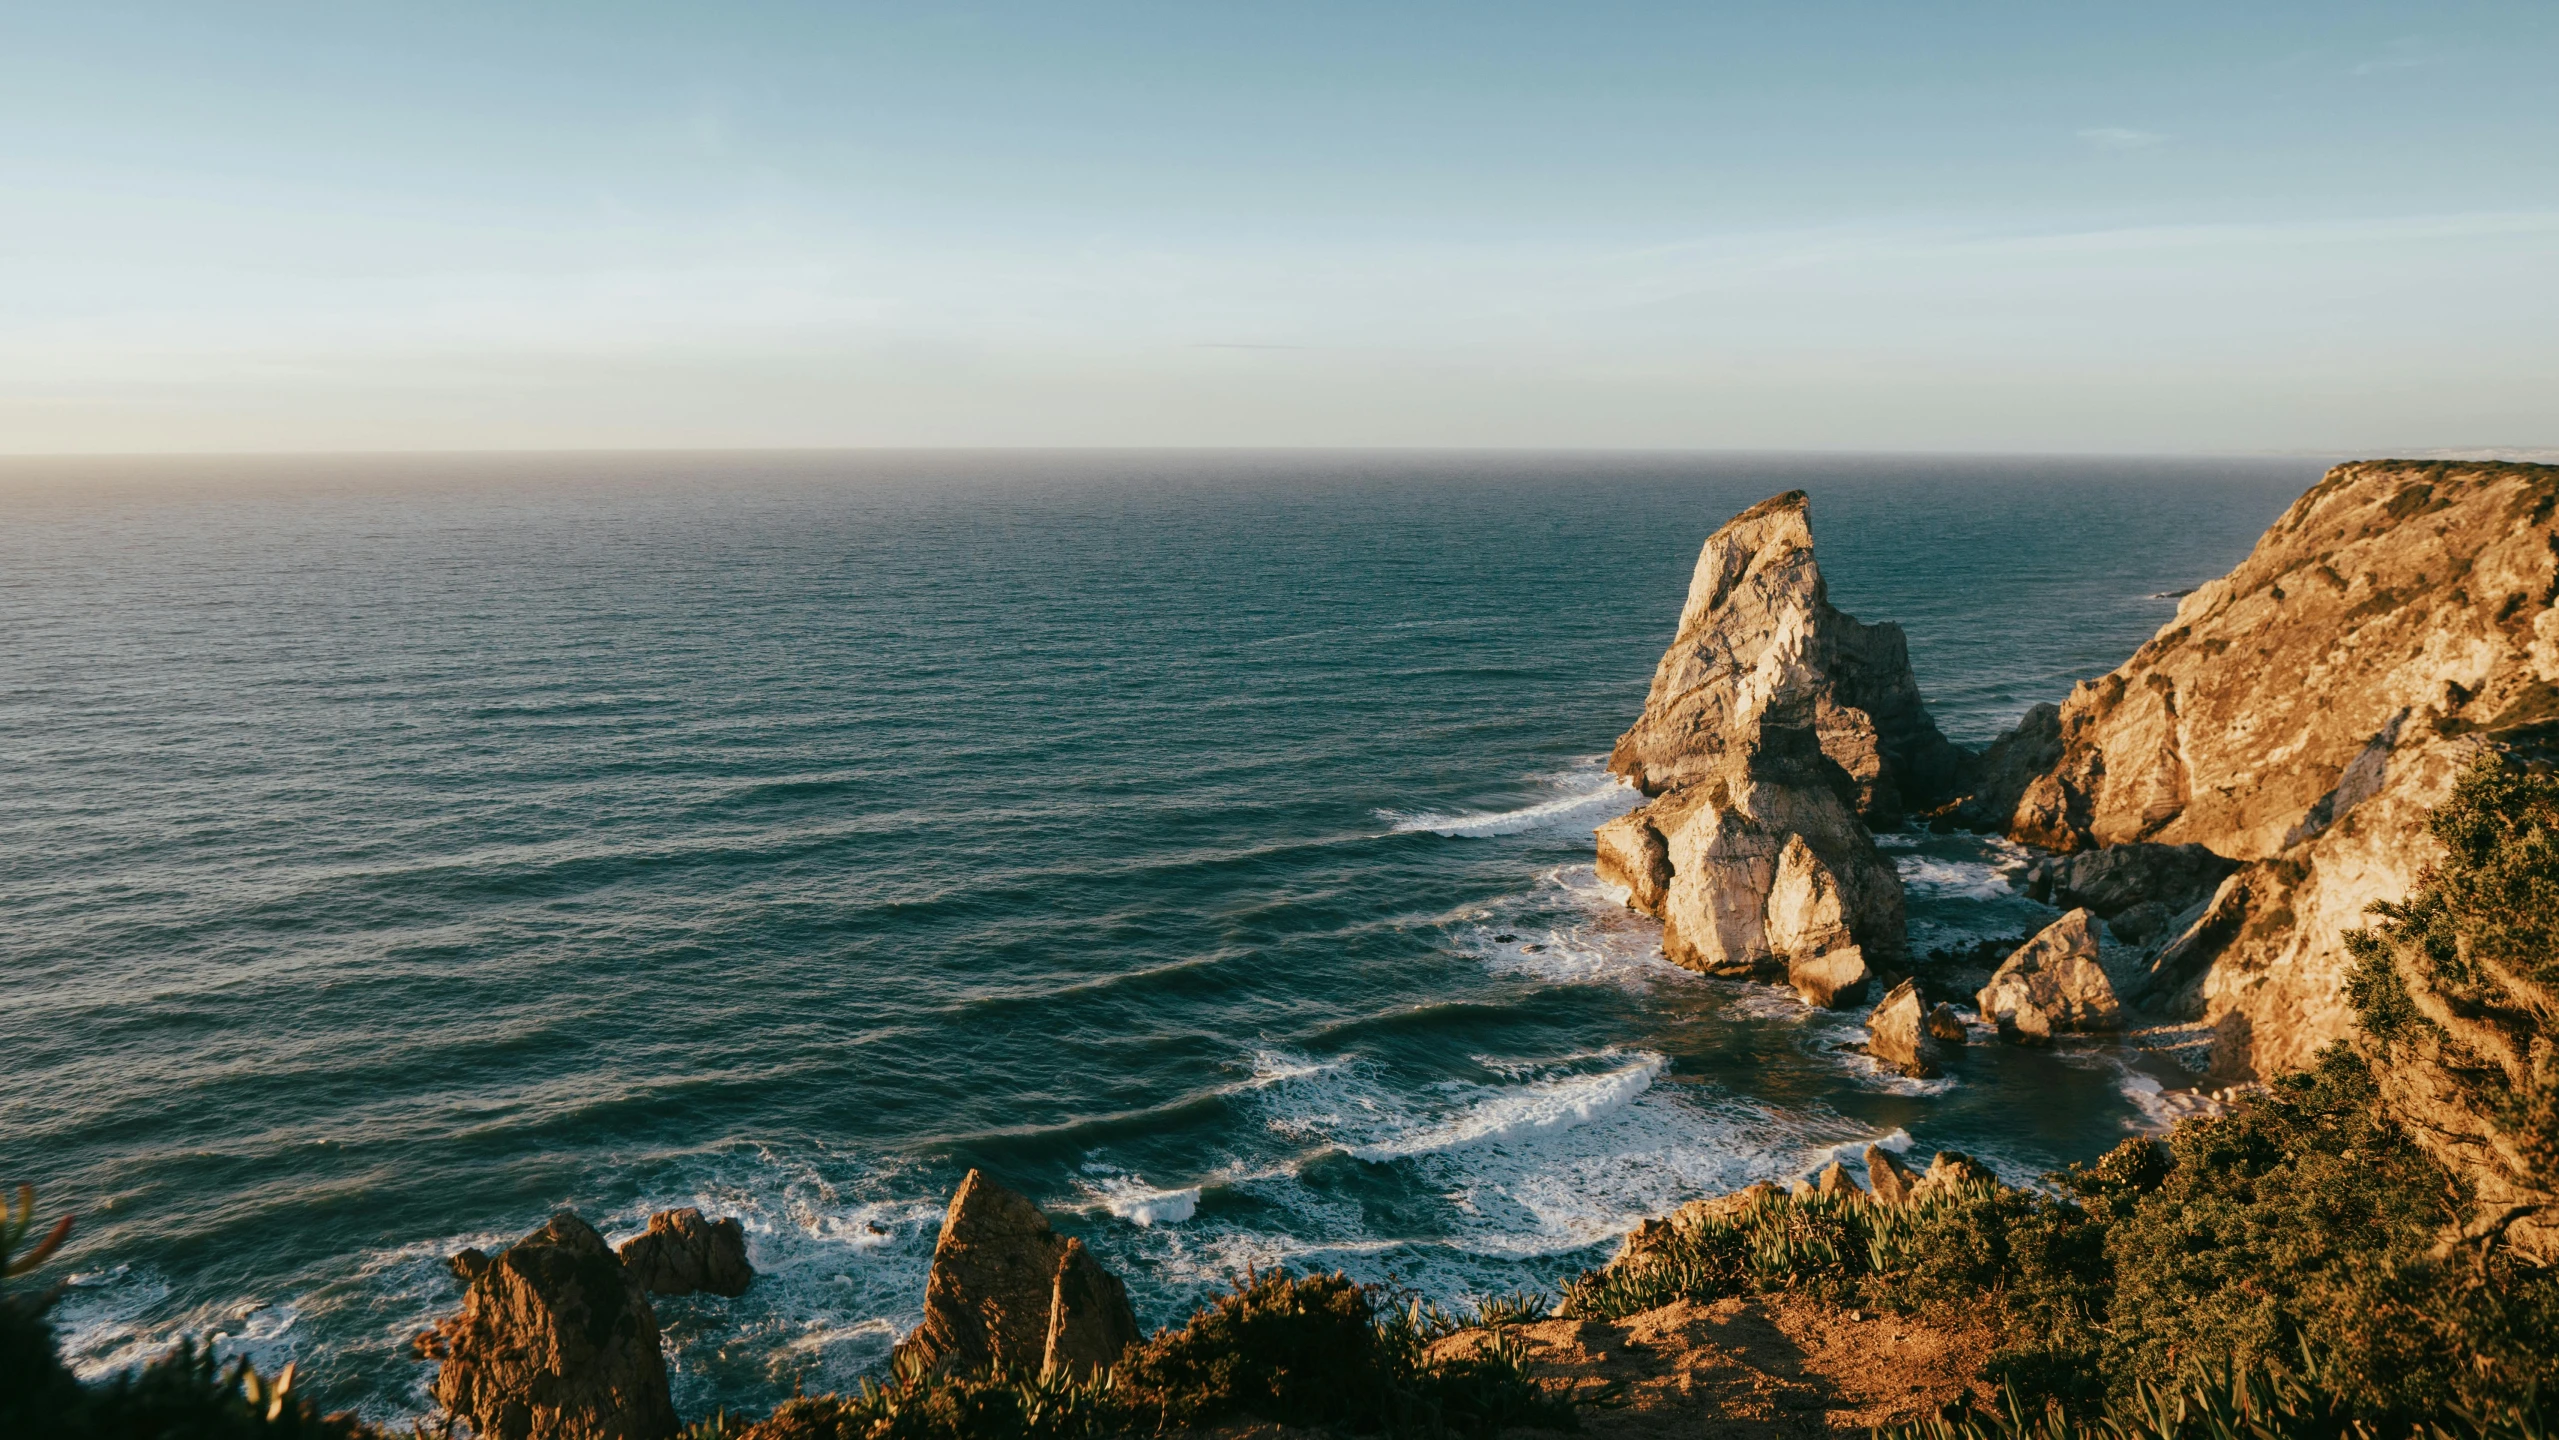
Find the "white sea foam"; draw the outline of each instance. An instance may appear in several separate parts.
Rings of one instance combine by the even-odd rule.
[[[1190,1220],[1196,1213],[1202,1195],[1200,1186],[1166,1189],[1149,1186],[1140,1176],[1111,1176],[1083,1186],[1106,1211],[1143,1229],[1160,1224],[1175,1225]]]
[[[1984,901],[2010,898],[2016,895],[2000,865],[1987,862],[1948,859],[1914,854],[1897,855],[1894,862],[1907,890],[1925,899],[1959,899]]]
[[[1497,900],[1454,919],[1450,936],[1458,951],[1480,958],[1491,970],[1556,983],[1609,983],[1647,988],[1666,983],[1687,983],[1698,977],[1669,964],[1661,955],[1659,922],[1625,906],[1623,892],[1599,882],[1593,865],[1579,864],[1546,871],[1529,891]]]
[[[1484,838],[1569,826],[1594,831],[1599,824],[1641,803],[1641,793],[1604,770],[1596,760],[1585,762],[1547,780],[1547,785],[1561,793],[1527,805],[1499,811],[1378,811],[1395,833],[1429,832],[1453,838]]]
[[[2162,1081],[2124,1065],[2118,1081],[2118,1089],[2136,1108],[2137,1115],[2128,1119],[2127,1126],[2139,1133],[2164,1133],[2181,1120],[2222,1114],[2228,1110],[2227,1104],[2211,1095],[2191,1089],[2167,1087]]]
[[[1363,1161],[1380,1162],[1483,1145],[1515,1145],[1533,1142],[1613,1113],[1644,1092],[1667,1062],[1664,1056],[1644,1051],[1629,1064],[1600,1073],[1532,1082],[1514,1091],[1496,1091],[1453,1116],[1374,1144],[1346,1146],[1348,1153]]]

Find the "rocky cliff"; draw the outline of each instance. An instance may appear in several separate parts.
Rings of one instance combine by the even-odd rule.
[[[2174,922],[2143,986],[2154,1008],[2214,1027],[2213,1070],[2227,1078],[2299,1068],[2351,1026],[2343,988],[2347,934],[2366,924],[2369,905],[2410,895],[2434,852],[2424,822],[2469,760],[2559,720],[2559,466],[2375,461],[2338,466],[2275,521],[2239,568],[2185,597],[2173,619],[2119,669],[2032,713],[1983,758],[1972,795],[1948,813],[2065,853],[2144,842],[2196,844],[2244,865]]]
[[[1664,951],[1677,963],[1709,973],[1786,978],[1816,1004],[1848,1004],[1865,997],[1870,966],[1898,966],[1907,946],[1901,884],[1865,826],[1897,822],[1905,807],[1931,805],[1947,791],[1963,759],[1922,708],[1898,626],[1861,624],[1831,606],[1814,556],[1806,496],[1792,491],[1756,505],[1717,530],[1704,544],[1673,642],[1658,666],[1643,713],[1615,746],[1610,767],[1653,799],[1600,829],[1598,865],[1603,878],[1626,888],[1632,903],[1664,920]]]

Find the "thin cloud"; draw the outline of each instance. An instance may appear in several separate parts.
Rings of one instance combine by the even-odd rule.
[[[2387,54],[2357,63],[2347,71],[2350,76],[2362,77],[2422,67],[2438,63],[2438,57],[2422,52],[2421,42],[2415,37],[2408,37],[2390,43]]]
[[[2109,126],[2079,129],[2076,133],[2079,139],[2100,149],[2126,151],[2150,148],[2163,143],[2170,137],[2161,133],[2126,127]]]

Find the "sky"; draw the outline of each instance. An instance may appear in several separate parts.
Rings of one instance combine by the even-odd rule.
[[[0,3],[0,453],[898,446],[1428,446],[2363,454],[2559,443],[2559,4],[2525,4],[1395,4],[510,3]]]

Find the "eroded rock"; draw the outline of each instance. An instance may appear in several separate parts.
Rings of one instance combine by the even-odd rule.
[[[1997,1187],[1998,1182],[1993,1171],[1962,1152],[1941,1149],[1935,1156],[1927,1173],[1909,1188],[1908,1199],[1915,1204],[1935,1196],[1958,1193],[1968,1190]]]
[[[743,1225],[735,1218],[707,1221],[698,1208],[688,1207],[652,1214],[645,1232],[619,1247],[621,1261],[642,1286],[653,1294],[680,1295],[703,1291],[733,1297],[744,1293],[755,1276],[747,1258]]]
[[[2029,868],[2026,891],[2030,897],[2065,909],[2084,907],[2111,921],[2146,903],[2155,903],[2172,915],[2213,892],[2218,883],[2240,865],[2199,844],[2174,845],[2127,843],[2052,857]]]
[[[1082,1381],[1114,1364],[1141,1336],[1124,1284],[1093,1259],[1080,1240],[1069,1238],[1063,1247],[1053,1282],[1051,1306],[1042,1367],[1044,1374],[1063,1374]]]
[[[1880,1064],[1914,1078],[1930,1078],[1940,1074],[1938,1041],[1928,1024],[1928,1017],[1915,980],[1903,980],[1879,1003],[1867,1019],[1867,1053]]]
[[[641,1287],[597,1233],[574,1214],[563,1212],[498,1255],[469,1266],[457,1255],[455,1269],[473,1271],[462,1310],[421,1339],[421,1348],[442,1357],[432,1390],[437,1403],[484,1440],[657,1440],[677,1430],[654,1313]]]
[[[2184,597],[2175,616],[2127,662],[1992,746],[1959,813],[1970,823],[2065,852],[2143,842],[2198,846],[2248,867],[2224,880],[2205,908],[2167,938],[2152,969],[2158,998],[2170,1016],[2215,1027],[2214,1073],[2226,1080],[2299,1068],[2353,1028],[2342,985],[2351,963],[2343,937],[2364,925],[2369,903],[2404,898],[2432,853],[2423,818],[2471,754],[2548,731],[2559,716],[2559,565],[2548,538],[2559,503],[2559,467],[2485,462],[2372,461],[2339,466],[2285,511],[2236,570]]]
[[[2070,911],[2013,953],[1978,995],[1978,1010],[1985,1022],[1997,1025],[2003,1037],[2030,1044],[2048,1040],[2054,1033],[2103,1031],[2118,1028],[2123,1022],[2123,1005],[2102,961],[2100,923],[2093,912],[2084,908]]]
[[[1868,1146],[1864,1155],[1872,1195],[1880,1202],[1891,1204],[1908,1204],[1921,1178],[1903,1165],[1895,1155],[1877,1146]]]
[[[1117,1348],[1098,1360],[1111,1336],[1136,1334],[1136,1322],[1122,1286],[1074,1241],[1058,1236],[1033,1202],[972,1169],[955,1192],[935,1248],[922,1323],[895,1347],[891,1369],[903,1380],[935,1372],[1044,1371],[1053,1354],[1070,1366],[1108,1365],[1119,1357]]]
[[[1862,625],[1830,607],[1813,553],[1805,499],[1798,491],[1757,505],[1717,531],[1702,550],[1676,638],[1658,668],[1643,714],[1611,753],[1611,768],[1653,797],[1649,804],[1600,828],[1598,865],[1602,876],[1664,922],[1664,952],[1677,963],[1709,973],[1787,979],[1819,1005],[1856,1003],[1870,967],[1898,964],[1907,949],[1901,885],[1890,863],[1876,849],[1864,822],[1898,815],[1909,797],[1942,794],[1960,757],[1921,708],[1897,627]]]

